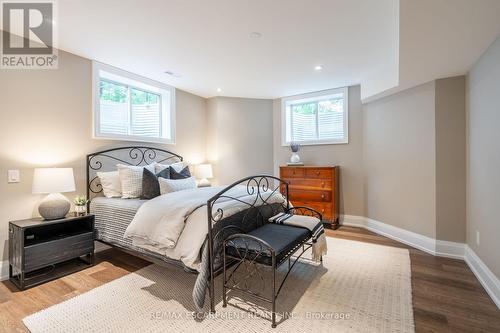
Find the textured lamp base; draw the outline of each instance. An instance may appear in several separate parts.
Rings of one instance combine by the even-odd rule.
[[[71,205],[70,201],[66,197],[59,193],[54,193],[48,195],[40,204],[38,210],[41,216],[46,220],[50,220],[59,219],[65,217],[68,212],[69,212]]]

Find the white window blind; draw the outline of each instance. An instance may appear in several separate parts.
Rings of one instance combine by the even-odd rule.
[[[173,143],[174,123],[174,99],[173,88],[161,85],[152,85],[150,81],[125,72],[126,76],[119,70],[112,68],[101,69],[102,64],[97,64],[98,69],[94,71],[94,82],[95,88],[94,95],[95,136],[99,137],[123,139],[128,140]],[[135,76],[131,80],[130,75]]]
[[[347,143],[348,139],[347,126],[347,89],[337,89],[322,92],[291,97],[283,99],[282,111],[283,125],[283,144],[287,145],[292,142],[308,144]]]

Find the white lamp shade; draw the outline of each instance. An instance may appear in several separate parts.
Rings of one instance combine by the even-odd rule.
[[[71,192],[75,191],[75,186],[73,170],[72,168],[36,168],[34,171],[34,175],[32,187],[32,194],[43,194],[56,193]]]
[[[200,164],[195,166],[195,177],[199,179],[206,179],[213,178],[213,175],[212,168],[211,164]]]

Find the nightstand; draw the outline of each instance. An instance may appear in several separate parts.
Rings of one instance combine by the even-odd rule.
[[[19,289],[23,290],[75,272],[93,265],[94,261],[94,215],[88,215],[75,217],[71,216],[61,219],[47,221],[40,218],[36,218],[9,222],[9,278]]]

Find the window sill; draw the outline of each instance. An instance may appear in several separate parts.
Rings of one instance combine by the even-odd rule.
[[[346,145],[350,142],[346,141],[319,141],[317,142],[295,142],[299,145],[302,146],[306,146],[325,145]],[[291,143],[282,143],[281,146],[284,147],[289,147]]]
[[[173,139],[151,138],[147,138],[128,136],[124,136],[102,135],[93,135],[93,139],[100,140],[108,140],[121,141],[134,142],[153,143],[162,144],[175,145],[175,140]]]

